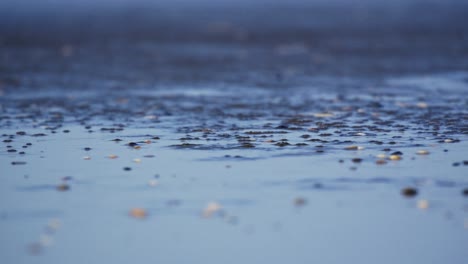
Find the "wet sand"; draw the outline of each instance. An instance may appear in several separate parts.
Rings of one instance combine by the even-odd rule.
[[[47,20],[39,13],[16,24],[22,12],[2,18],[0,54],[0,257],[4,263],[202,263],[344,263],[465,263],[468,258],[468,181],[466,174],[468,163],[468,27],[461,22],[467,8],[457,0],[441,4],[384,4],[377,2],[351,7],[342,3],[326,5],[320,2],[307,4],[271,5],[267,8],[247,4],[198,6],[162,4],[129,9],[116,7],[102,16],[102,9],[73,14],[68,11]],[[94,26],[83,32],[86,21]]]

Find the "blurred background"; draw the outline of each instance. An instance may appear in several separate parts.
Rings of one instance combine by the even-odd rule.
[[[466,71],[468,67],[468,2],[461,0],[398,0],[394,1],[374,0],[353,1],[339,0],[301,0],[285,1],[273,0],[241,1],[223,0],[177,0],[173,1],[125,0],[52,0],[44,1],[22,0],[5,0],[0,2],[0,76],[4,87],[29,88],[57,87],[80,88],[106,86],[101,82],[148,86],[177,84],[221,84],[281,87],[304,85],[312,78],[327,76],[350,78],[378,79],[387,76]]]

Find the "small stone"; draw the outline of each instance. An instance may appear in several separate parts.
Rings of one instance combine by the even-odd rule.
[[[129,215],[134,218],[139,219],[143,219],[147,217],[148,215],[146,210],[141,208],[134,208],[129,211]]]
[[[428,108],[428,104],[425,102],[419,102],[415,105],[419,108],[424,108],[422,109]]]
[[[53,243],[53,237],[49,235],[43,234],[42,234],[39,239],[39,243],[43,246],[46,247],[51,246]]]
[[[442,142],[447,143],[453,143],[454,140],[452,139],[446,139]]]
[[[70,181],[74,178],[70,176],[69,176],[65,176],[60,179],[63,181]]]
[[[152,187],[154,187],[158,185],[160,183],[156,180],[155,179],[148,181],[148,185]]]
[[[383,165],[387,163],[387,161],[383,159],[378,159],[380,160],[376,160],[376,164],[379,165]]]
[[[59,185],[55,188],[59,191],[66,191],[70,189],[70,186],[67,184],[61,184]]]
[[[314,113],[313,116],[318,118],[322,118],[331,117],[335,115],[332,113]]]
[[[137,163],[141,163],[141,159],[137,158],[136,158],[132,160],[134,161],[133,162]]]
[[[14,161],[10,163],[13,165],[24,165],[27,163],[23,161]]]
[[[468,188],[465,188],[462,192],[462,193],[464,196],[468,196]]]
[[[416,196],[418,192],[417,189],[411,187],[407,187],[403,189],[402,188],[401,193],[402,195],[408,197],[412,197]]]
[[[295,199],[294,200],[294,205],[298,207],[305,205],[307,202],[305,198],[299,197]]]
[[[429,153],[429,151],[425,150],[418,150],[416,153],[416,154],[421,155],[428,155]]]
[[[360,148],[358,146],[354,145],[350,146],[348,146],[343,149],[347,150],[357,150]]]
[[[85,147],[84,149],[85,151],[89,151],[93,148],[88,147]]]
[[[387,157],[386,154],[377,154],[376,157],[380,159],[385,159]]]
[[[28,245],[27,249],[29,253],[29,254],[34,255],[39,255],[43,252],[43,248],[41,244],[37,242],[33,243],[30,243],[32,244]]]
[[[352,162],[357,163],[361,163],[362,161],[362,159],[360,158],[354,158],[353,157]]]
[[[112,154],[107,157],[110,159],[114,159],[118,158],[118,156],[113,154]]]
[[[215,202],[209,202],[205,208],[204,208],[202,212],[202,216],[205,218],[209,218],[210,217],[215,213],[221,210],[222,208],[222,207],[219,203]]]
[[[86,160],[91,160],[91,157],[89,156],[84,156],[83,159]]]
[[[131,167],[124,167],[123,170],[126,171],[131,171],[132,170]]]
[[[417,203],[417,207],[420,209],[428,209],[429,205],[429,202],[428,201],[423,199],[424,200],[419,200]]]
[[[52,230],[50,231],[54,231],[60,228],[61,226],[61,221],[58,219],[53,219],[49,220],[49,221],[47,225],[47,229]]]
[[[400,155],[390,155],[389,158],[391,160],[395,160],[393,161],[400,160],[402,159]]]

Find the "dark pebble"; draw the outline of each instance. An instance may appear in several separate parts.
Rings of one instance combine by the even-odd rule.
[[[403,189],[402,188],[401,193],[402,195],[408,197],[412,197],[416,196],[418,192],[417,189],[411,187],[407,187]]]
[[[86,151],[90,151],[92,149],[89,147],[85,147],[84,150]]]
[[[14,149],[10,149],[8,150],[6,151],[8,152],[18,152]]]
[[[63,179],[61,180],[65,181],[69,181],[73,179],[71,176],[66,176],[61,178]]]
[[[67,130],[63,130],[63,133],[69,133],[71,131]]]
[[[465,188],[462,192],[462,193],[464,196],[468,196],[468,188]]]
[[[22,131],[19,131],[15,133],[18,135],[26,135],[26,132]]]
[[[400,156],[404,154],[400,151],[396,151],[396,152],[391,153],[391,155],[396,155]]]
[[[127,171],[131,171],[132,169],[129,167],[124,167],[123,170]]]
[[[21,155],[24,155],[25,153],[26,152],[22,151],[18,153]]]
[[[59,191],[66,191],[70,189],[70,186],[66,184],[61,184],[59,185],[55,188]]]
[[[294,205],[300,207],[298,206],[302,206],[306,204],[307,202],[305,198],[299,197],[295,199],[294,200]]]
[[[127,145],[131,147],[137,146],[139,144],[134,142],[129,142]]]
[[[10,163],[13,165],[24,165],[27,163],[23,161],[14,161]]]
[[[451,165],[455,167],[461,166],[460,165],[460,163],[458,162],[456,162]]]
[[[362,159],[360,158],[354,158],[353,157],[352,162],[357,163],[358,163],[362,162]]]

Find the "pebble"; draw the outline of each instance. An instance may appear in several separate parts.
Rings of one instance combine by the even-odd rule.
[[[416,196],[418,192],[417,189],[411,187],[407,187],[403,189],[402,188],[401,193],[402,195],[408,197],[412,197]]]
[[[314,113],[313,116],[318,118],[322,118],[331,117],[335,115],[332,113]]]
[[[384,154],[377,154],[376,157],[380,159],[385,159],[387,156]]]
[[[202,216],[205,218],[209,218],[210,217],[215,213],[221,210],[222,208],[222,207],[219,203],[215,202],[209,202],[205,208],[204,208],[202,212]]]
[[[429,207],[429,202],[427,200],[423,199],[424,200],[419,200],[417,203],[417,207],[420,209],[428,209]]]
[[[39,239],[39,242],[42,246],[46,247],[51,246],[53,242],[53,238],[51,236],[44,234],[42,234]]]
[[[146,218],[148,215],[148,214],[146,210],[141,208],[134,208],[129,211],[129,216],[134,217],[132,218],[142,219]]]
[[[425,150],[418,150],[416,153],[416,154],[421,155],[428,155],[429,153],[429,151]]]
[[[59,191],[66,191],[70,189],[70,186],[67,184],[61,184],[59,185],[55,188]]]
[[[85,147],[84,149],[85,151],[89,151],[93,148],[88,147]]]
[[[24,165],[27,163],[23,161],[14,161],[10,163],[13,165]]]
[[[89,160],[92,158],[89,156],[84,156],[83,159],[85,160]]]
[[[383,165],[387,163],[387,161],[383,159],[378,159],[380,160],[376,160],[376,164],[379,165]]]
[[[301,206],[305,205],[307,202],[305,198],[299,197],[295,199],[294,200],[294,205],[298,207]]]
[[[353,157],[352,162],[357,163],[361,163],[362,161],[362,159],[360,158],[354,158]]]
[[[29,253],[29,254],[34,255],[38,255],[42,253],[43,249],[42,245],[40,243],[36,242],[34,243],[30,243],[32,244],[28,245],[27,249]]]
[[[137,163],[141,163],[141,159],[137,158],[136,158],[132,160],[134,161],[133,162]]]
[[[114,159],[118,158],[118,156],[113,154],[112,154],[107,157],[110,159]]]
[[[154,187],[158,185],[160,183],[158,181],[153,179],[154,180],[149,180],[148,183],[149,186]]]
[[[428,104],[425,102],[419,102],[415,105],[419,108],[424,108],[422,109],[428,108]]]
[[[46,227],[49,230],[53,232],[56,230],[58,230],[61,226],[62,223],[61,222],[59,219],[50,219]]]
[[[347,150],[360,150],[364,149],[364,147],[353,145],[352,146],[348,146],[343,149]]]
[[[130,171],[133,170],[129,167],[124,167],[123,170],[126,171]]]
[[[464,196],[468,196],[468,188],[465,188],[462,192],[462,193]]]
[[[391,160],[395,160],[393,161],[400,160],[402,159],[400,155],[390,155],[389,158]]]

